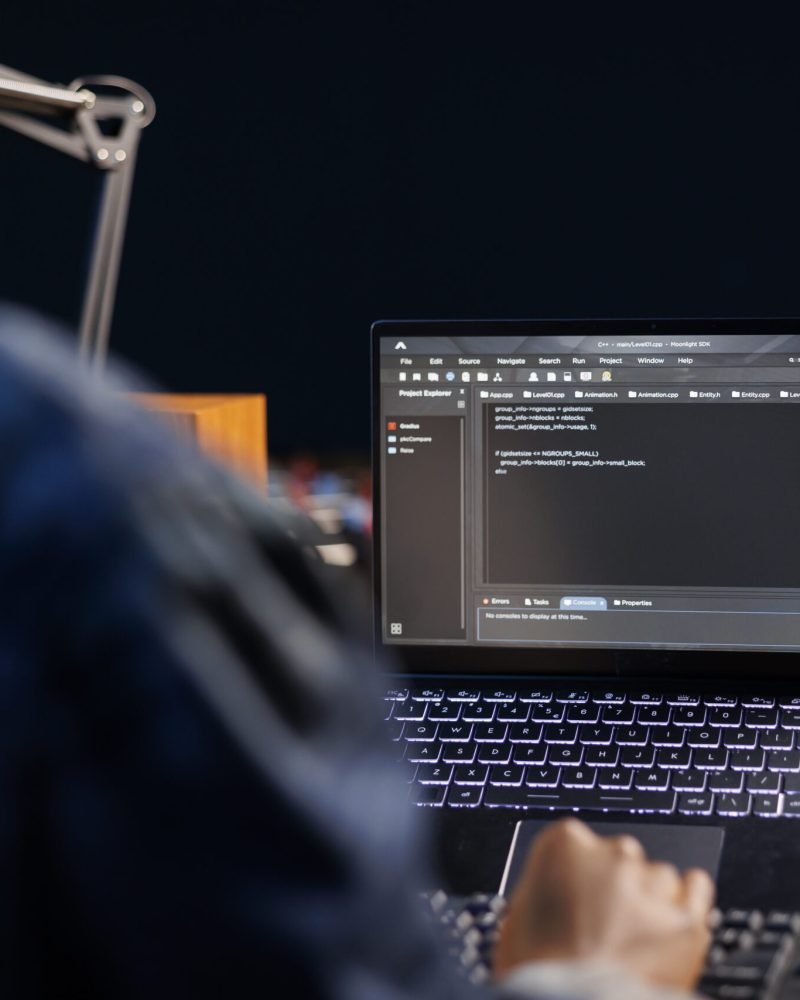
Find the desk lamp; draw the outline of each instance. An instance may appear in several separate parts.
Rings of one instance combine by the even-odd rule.
[[[49,84],[0,64],[0,124],[30,138],[92,165],[105,174],[80,322],[79,349],[81,358],[97,371],[105,364],[136,156],[141,130],[151,123],[155,115],[155,103],[146,90],[129,80],[115,76],[91,76],[78,79],[65,87]],[[104,88],[103,94],[88,88]]]

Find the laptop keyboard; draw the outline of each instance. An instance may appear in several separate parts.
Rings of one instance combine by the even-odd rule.
[[[422,806],[462,808],[522,808],[532,810],[580,810],[716,816],[800,817],[800,697],[641,692],[636,693],[571,689],[487,689],[456,687],[397,687],[386,692],[386,721],[401,758],[410,766],[411,800]]]

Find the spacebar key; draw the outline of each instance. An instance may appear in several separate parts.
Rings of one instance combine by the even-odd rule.
[[[541,809],[571,809],[621,811],[625,812],[636,811],[670,813],[674,811],[675,795],[672,791],[664,792],[647,791],[642,793],[605,791],[600,789],[570,789],[550,790],[520,787],[487,786],[484,798],[484,806]]]

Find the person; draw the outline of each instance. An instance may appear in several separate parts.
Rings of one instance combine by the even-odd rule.
[[[70,347],[27,314],[0,310],[0,714],[0,997],[15,998],[299,998],[306,1000],[446,1000],[480,995],[482,989],[458,979],[418,904],[416,888],[433,883],[421,810],[411,810],[376,708],[381,678],[320,565],[254,492],[206,462],[119,396],[132,383],[109,376],[103,387],[77,366]],[[708,878],[648,863],[632,839],[600,840],[575,820],[550,829],[534,847],[497,947],[495,992],[502,996],[656,999],[692,988],[707,944]]]

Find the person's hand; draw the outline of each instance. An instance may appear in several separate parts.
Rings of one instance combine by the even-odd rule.
[[[705,872],[694,868],[681,876],[672,865],[648,862],[642,845],[632,836],[600,838],[575,819],[558,822],[541,833],[533,845],[521,879],[511,899],[494,954],[495,975],[503,976],[520,964],[531,961],[595,960],[615,963],[653,983],[687,989],[696,985],[709,943],[708,918],[714,895],[714,884]]]

